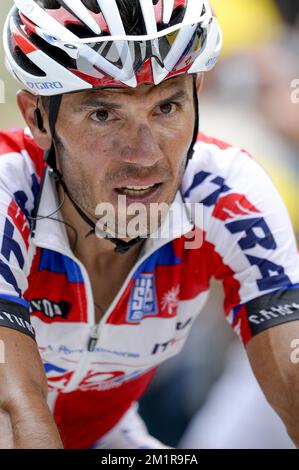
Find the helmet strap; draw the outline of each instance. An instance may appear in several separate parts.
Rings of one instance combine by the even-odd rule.
[[[49,125],[52,138],[52,143],[50,149],[44,152],[44,159],[50,168],[57,184],[60,184],[67,195],[76,211],[85,222],[86,224],[90,226],[92,230],[86,235],[86,238],[91,235],[96,233],[96,225],[92,220],[75,201],[71,195],[64,181],[61,173],[57,168],[57,164],[55,140],[55,128],[57,120],[62,99],[62,95],[55,95],[50,98],[50,102],[48,114]],[[107,234],[106,238],[115,245],[115,252],[123,254],[129,251],[132,247],[141,242],[145,239],[138,236],[136,239],[130,240],[130,242],[126,242],[120,239],[112,238]]]
[[[50,168],[57,183],[60,184],[64,191],[67,195],[76,211],[85,222],[91,229],[86,236],[86,238],[93,234],[96,234],[96,225],[93,221],[74,200],[69,191],[63,179],[62,175],[57,168],[57,163],[55,143],[55,129],[61,103],[62,99],[62,95],[50,96],[50,101],[48,113],[49,126],[52,138],[52,143],[50,149],[44,152],[44,159]],[[193,75],[193,90],[195,110],[195,121],[193,138],[187,154],[186,167],[193,156],[194,152],[194,146],[197,140],[199,124],[199,104],[196,83],[197,75]],[[123,254],[129,251],[131,248],[144,240],[144,238],[138,237],[128,242],[116,238],[112,238],[107,234],[106,239],[112,242],[115,246],[115,252]]]
[[[57,168],[57,164],[55,146],[55,128],[61,104],[62,99],[62,95],[56,95],[50,97],[49,107],[48,112],[48,117],[50,132],[52,137],[52,141],[51,146],[49,150],[45,151],[44,155],[44,159],[47,164],[51,167],[54,173],[58,171]]]
[[[192,142],[189,148],[187,155],[186,167],[191,159],[192,159],[194,152],[194,147],[197,141],[198,134],[199,128],[199,103],[197,89],[196,83],[197,79],[197,74],[193,74],[193,95],[194,99],[195,115],[195,120],[193,137]]]

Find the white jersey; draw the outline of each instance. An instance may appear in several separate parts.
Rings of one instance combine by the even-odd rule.
[[[213,276],[223,281],[225,296],[224,313],[231,326],[246,344],[252,336],[281,323],[299,319],[299,266],[295,239],[288,215],[280,197],[266,173],[246,152],[200,134],[194,149],[194,155],[185,172],[180,190],[158,237],[148,239],[137,262],[99,324],[95,323],[94,304],[90,280],[85,268],[71,251],[64,223],[44,217],[55,213],[54,219],[61,220],[55,183],[44,163],[42,152],[36,145],[28,131],[14,130],[0,133],[0,326],[13,328],[31,336],[35,335],[48,379],[49,402],[66,448],[90,447],[116,425],[145,390],[159,364],[181,351],[196,317],[200,312],[208,296],[210,280]],[[200,217],[193,218],[192,203],[201,205]],[[39,217],[33,228],[31,217],[37,212]]]

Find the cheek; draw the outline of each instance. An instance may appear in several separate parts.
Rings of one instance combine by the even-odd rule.
[[[82,196],[84,192],[84,202],[87,198],[87,194],[89,194],[89,200],[98,199],[105,189],[103,183],[105,181],[106,167],[109,160],[107,156],[109,150],[95,139],[90,141],[85,136],[84,141],[84,145],[77,139],[69,142],[65,145],[60,155],[59,159],[61,163],[61,167],[64,177],[66,183],[72,191],[72,193],[77,195],[78,200],[82,200]]]
[[[76,147],[76,145],[72,143],[70,153],[72,156],[72,160],[80,171],[82,175],[87,175],[92,180],[94,175],[98,179],[100,175],[104,175],[110,159],[111,151],[112,146],[105,145],[105,142],[97,138],[89,139],[87,135],[84,138],[84,145],[80,142],[80,146]]]
[[[192,141],[194,131],[195,121],[195,113],[194,106],[190,105],[183,110],[178,113],[174,118],[166,118],[157,124],[157,131],[160,135],[161,142],[167,141],[169,147],[173,144],[174,149],[179,148],[180,150],[186,147],[189,148]]]
[[[160,132],[159,138],[160,146],[164,154],[172,164],[180,167],[182,161],[186,155],[192,142],[194,130],[194,121],[188,120],[175,127],[171,129],[166,129]]]
[[[111,147],[111,139],[102,132],[97,130],[93,125],[85,121],[72,120],[68,119],[63,124],[63,119],[59,131],[63,147],[68,155],[71,155],[71,159],[74,163],[83,160],[88,168],[96,166],[102,167],[102,166],[105,161],[105,157],[109,152],[109,147]]]

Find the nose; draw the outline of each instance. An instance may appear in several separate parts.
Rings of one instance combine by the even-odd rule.
[[[134,125],[130,125],[129,129],[127,129],[126,138],[121,149],[121,161],[140,166],[149,167],[153,166],[159,162],[163,158],[163,154],[156,137],[147,123],[137,123]]]

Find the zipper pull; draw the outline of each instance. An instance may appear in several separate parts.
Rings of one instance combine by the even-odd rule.
[[[92,328],[90,335],[88,339],[87,350],[90,352],[94,352],[96,348],[97,343],[99,338],[98,327],[98,325],[97,325]]]

